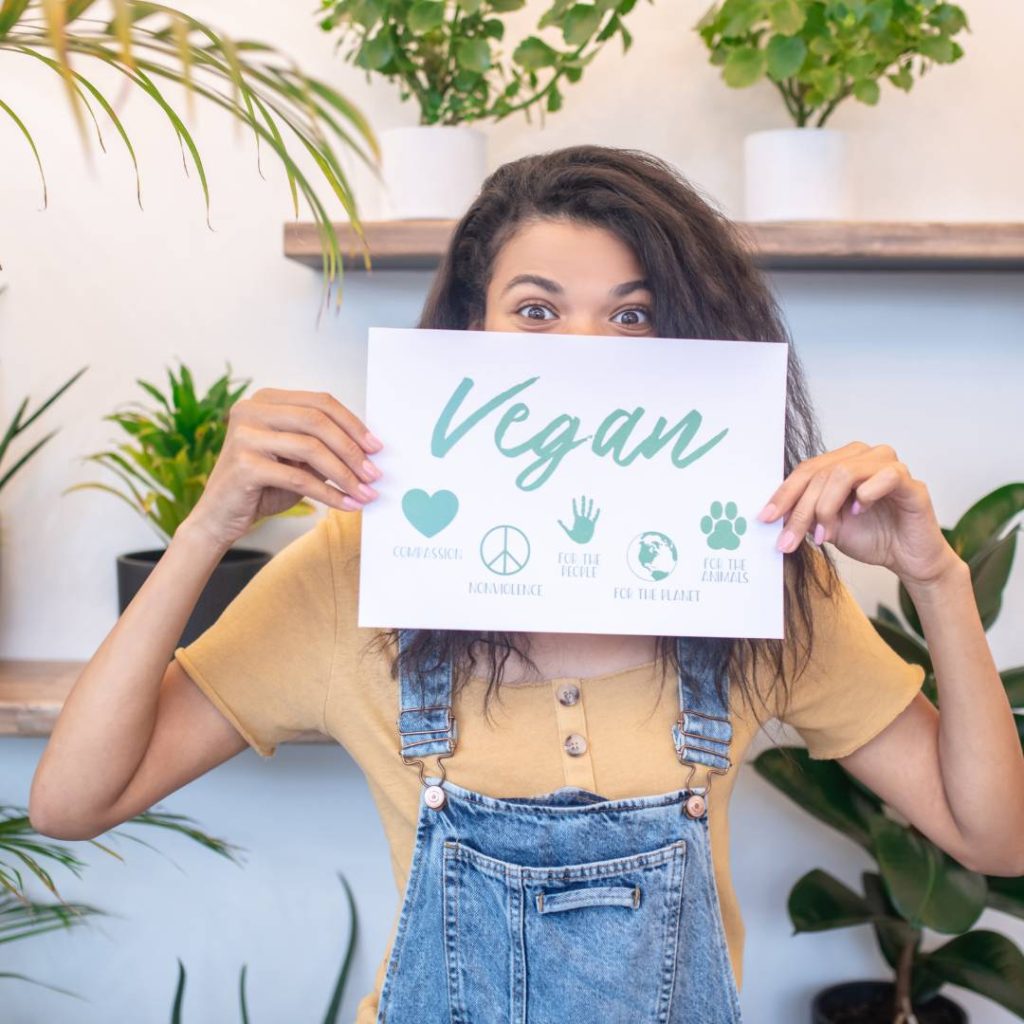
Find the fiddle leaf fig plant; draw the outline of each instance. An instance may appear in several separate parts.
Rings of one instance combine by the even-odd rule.
[[[822,127],[841,103],[850,98],[871,106],[879,102],[883,80],[906,92],[935,65],[959,61],[964,51],[954,37],[969,28],[965,11],[955,4],[930,0],[726,0],[713,4],[696,27],[710,54],[712,64],[722,67],[722,77],[729,86],[742,89],[764,79],[774,84],[796,126]]]
[[[106,415],[131,438],[112,450],[94,452],[84,458],[108,469],[124,483],[126,491],[98,482],[79,483],[65,489],[63,493],[92,488],[116,495],[145,517],[166,545],[198,501],[221,450],[227,431],[229,410],[252,382],[248,379],[232,390],[230,363],[225,374],[216,380],[202,397],[197,395],[191,371],[182,364],[178,376],[168,367],[169,394],[164,394],[153,384],[139,378],[136,382],[158,403],[152,409],[139,402],[127,403],[138,407]],[[306,498],[277,515],[290,516],[311,514],[316,509]]]
[[[579,81],[585,68],[608,40],[618,35],[625,53],[633,40],[623,21],[637,0],[553,1],[536,21],[536,30],[512,47],[507,43],[504,15],[524,8],[526,0],[321,0],[320,26],[326,31],[339,33],[339,46],[346,46],[345,58],[356,66],[398,83],[402,100],[414,98],[420,107],[420,123],[449,125],[489,119],[497,121],[517,111],[541,108],[552,113],[563,105],[562,85]]]
[[[960,865],[833,760],[812,760],[803,747],[780,747],[764,751],[752,762],[759,774],[802,808],[864,849],[876,862],[877,870],[862,873],[859,893],[822,869],[813,869],[797,881],[789,894],[788,911],[796,932],[814,932],[868,923],[873,927],[882,955],[896,975],[892,1022],[913,1022],[913,1006],[926,1001],[947,983],[968,988],[995,1001],[1024,1020],[1024,954],[1014,942],[998,932],[973,927],[986,907],[1024,919],[1024,877],[987,876]],[[1011,483],[992,492],[970,507],[953,527],[942,532],[970,569],[976,603],[986,630],[996,621],[1013,562],[1020,524],[1012,522],[1024,509],[1024,483]],[[899,602],[903,617],[881,604],[871,621],[879,634],[898,655],[925,670],[923,693],[938,705],[938,693],[928,646],[908,592],[900,584]],[[1024,665],[1001,672],[1001,677],[1024,750],[1024,670]],[[952,937],[927,953],[920,946],[927,930]]]

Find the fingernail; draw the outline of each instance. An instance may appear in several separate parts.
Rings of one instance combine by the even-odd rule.
[[[777,545],[778,550],[783,551],[787,551],[796,540],[796,536],[792,531],[786,530],[781,535],[778,540]]]
[[[368,500],[379,497],[378,492],[366,484],[360,483],[357,488],[357,492]]]
[[[348,495],[344,495],[341,500],[341,506],[346,509],[354,511],[361,509],[363,506]]]
[[[762,521],[768,521],[776,515],[777,509],[774,503],[768,502],[758,514],[757,518]]]
[[[367,432],[364,439],[365,442],[372,450],[377,451],[381,449],[383,445],[379,438],[377,438],[374,434]]]
[[[821,523],[816,525],[814,533],[814,542],[820,546],[824,539],[825,533],[825,529]]]
[[[362,469],[364,473],[372,479],[376,480],[380,478],[381,472],[378,467],[368,460],[364,460],[362,464]]]
[[[852,504],[851,509],[852,514],[857,515],[861,513],[862,507],[859,501],[855,499]]]

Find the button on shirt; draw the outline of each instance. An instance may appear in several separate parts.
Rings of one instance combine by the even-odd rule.
[[[550,681],[557,730],[562,744],[562,763],[565,786],[576,786],[596,792],[596,784],[588,734],[584,699],[579,679],[557,678]]]

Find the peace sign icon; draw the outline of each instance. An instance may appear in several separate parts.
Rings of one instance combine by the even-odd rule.
[[[487,531],[481,540],[480,555],[485,566],[493,573],[504,576],[515,574],[524,568],[530,558],[530,546],[527,536],[517,527],[505,524],[497,526]]]

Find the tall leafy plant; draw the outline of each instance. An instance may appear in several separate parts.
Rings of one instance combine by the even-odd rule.
[[[225,441],[230,409],[251,383],[250,379],[233,388],[230,368],[201,396],[197,394],[191,371],[182,363],[178,375],[168,367],[168,394],[142,378],[135,381],[157,403],[153,407],[140,402],[127,403],[128,408],[103,417],[117,424],[130,438],[115,448],[89,454],[84,460],[95,462],[112,472],[126,487],[122,490],[100,482],[84,482],[67,487],[63,493],[92,488],[118,496],[147,520],[166,544],[197,503]],[[286,516],[311,514],[315,508],[306,498],[277,515]]]
[[[637,0],[554,0],[539,17],[534,32],[521,39],[507,56],[505,15],[523,8],[527,0],[322,0],[321,28],[339,34],[339,45],[346,47],[346,60],[398,84],[403,99],[414,98],[420,108],[420,123],[450,125],[488,119],[497,121],[517,111],[539,108],[553,113],[563,105],[563,84],[577,82],[605,42],[618,35],[625,53],[633,40],[623,21]]]
[[[46,411],[85,371],[88,367],[82,367],[49,396],[32,412],[28,411],[29,397],[23,398],[0,439],[0,490],[28,463],[57,432],[58,428],[53,429],[37,440],[10,465],[5,465],[11,445],[37,421]]]
[[[283,165],[297,217],[301,195],[313,217],[321,238],[325,285],[328,291],[340,268],[340,249],[328,207],[314,183],[325,185],[360,231],[355,198],[339,154],[348,153],[374,166],[379,154],[376,139],[362,113],[333,87],[300,71],[291,59],[266,43],[234,39],[174,7],[142,0],[110,0],[109,6],[92,0],[0,0],[0,55],[10,60],[30,60],[54,72],[62,80],[78,132],[87,148],[93,135],[102,150],[106,145],[100,123],[107,123],[135,170],[136,194],[141,207],[141,185],[135,149],[128,131],[94,73],[88,76],[80,69],[111,71],[151,102],[179,142],[186,167],[192,165],[209,216],[210,197],[206,169],[186,116],[165,93],[166,83],[184,87],[187,105],[196,97],[225,111],[252,132],[258,153],[266,149]],[[43,161],[31,129],[17,112],[18,103],[8,87],[0,86],[0,117],[11,121],[31,152],[41,175],[43,206],[48,200]],[[313,161],[315,176],[302,169],[304,160]]]
[[[1024,877],[987,876],[964,868],[832,760],[812,760],[803,747],[780,747],[764,751],[753,762],[758,773],[798,805],[863,848],[876,862],[877,870],[863,872],[859,892],[821,869],[813,869],[797,881],[789,895],[788,911],[796,932],[822,931],[865,923],[873,927],[882,955],[894,971],[896,999],[893,1021],[913,1021],[913,1003],[924,1001],[948,983],[968,988],[997,1002],[1024,1019],[1024,954],[1010,939],[997,932],[973,927],[986,907],[1024,919]],[[969,508],[952,529],[942,530],[948,541],[969,566],[979,614],[986,631],[997,619],[1013,563],[1020,524],[1012,522],[1024,509],[1024,483],[1012,483],[990,493]],[[896,654],[925,670],[923,692],[937,705],[938,697],[933,668],[922,627],[907,590],[899,586],[900,614],[881,604],[871,622]],[[1024,747],[1024,665],[1000,673]],[[928,930],[954,937],[929,952],[921,950],[922,938]]]
[[[964,52],[954,37],[969,27],[962,7],[937,0],[725,0],[712,6],[696,26],[714,65],[721,66],[724,82],[739,89],[766,79],[778,90],[795,125],[823,127],[839,105],[850,98],[870,106],[879,103],[881,82],[885,80],[906,92],[935,65],[958,61]]]
[[[19,942],[56,930],[78,927],[107,912],[90,904],[69,902],[62,897],[50,870],[51,865],[62,867],[80,878],[86,865],[64,841],[53,841],[34,830],[24,807],[0,804],[0,943]],[[186,816],[151,810],[135,816],[126,823],[152,826],[177,832],[237,864],[237,853],[241,848],[203,832]],[[16,972],[0,970],[0,979],[13,979],[30,982],[69,995],[77,994],[44,981]],[[31,896],[26,885],[26,873],[42,884],[55,900],[39,900]],[[98,849],[120,860],[125,859],[104,842],[92,838],[88,842]],[[150,845],[130,833],[112,829],[110,836],[122,835],[145,846]]]

